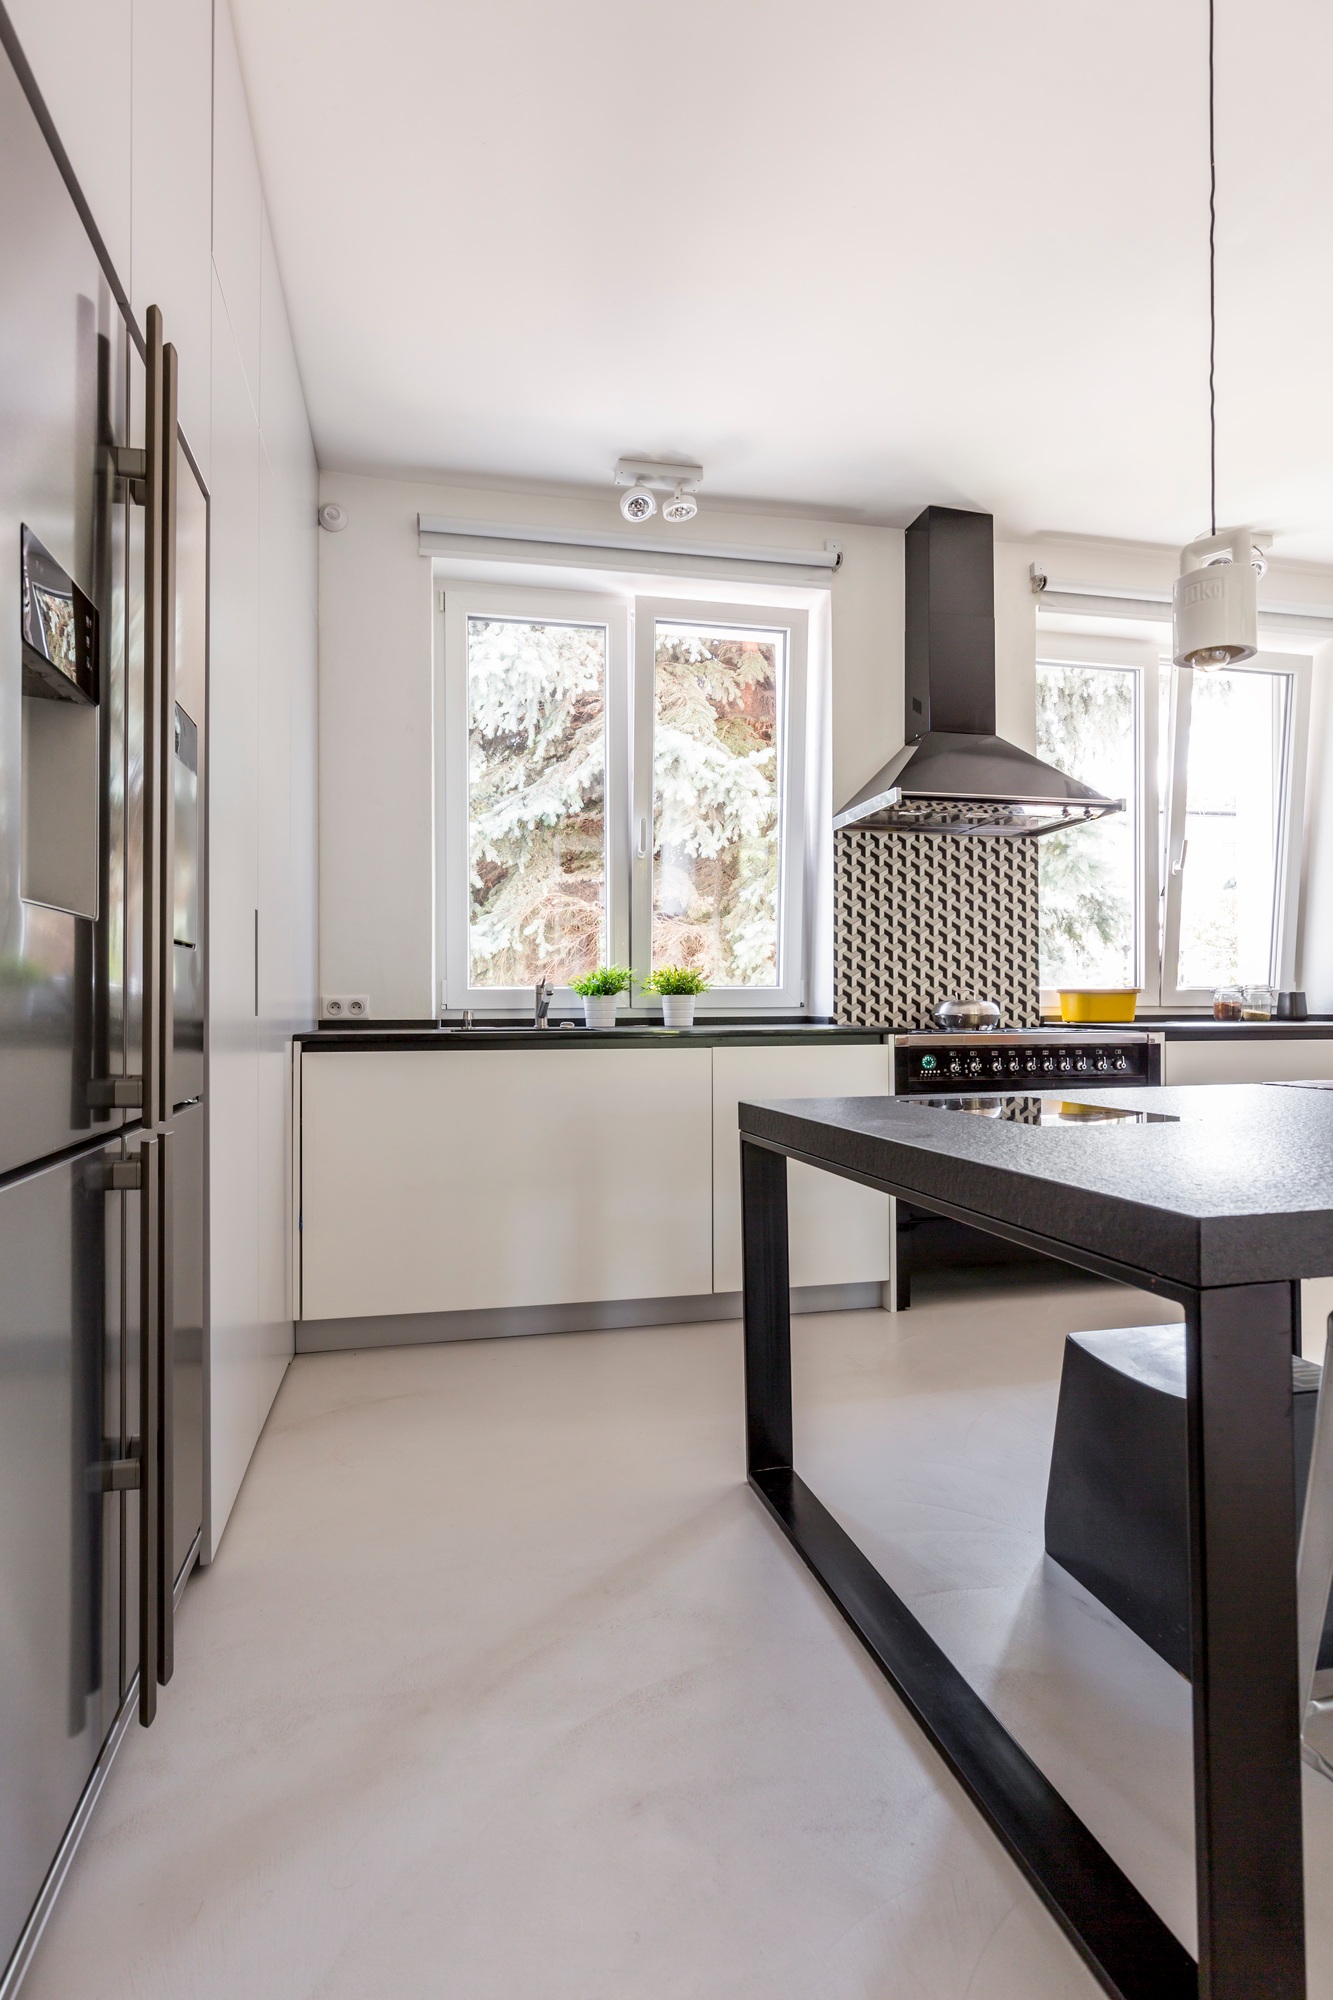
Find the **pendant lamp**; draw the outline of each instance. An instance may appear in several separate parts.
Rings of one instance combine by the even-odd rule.
[[[1204,671],[1221,669],[1254,656],[1257,651],[1257,580],[1267,566],[1249,527],[1218,531],[1216,500],[1216,199],[1214,13],[1215,0],[1208,0],[1208,88],[1210,189],[1209,210],[1209,324],[1210,534],[1198,538],[1181,552],[1181,572],[1173,587],[1173,657],[1176,664]]]

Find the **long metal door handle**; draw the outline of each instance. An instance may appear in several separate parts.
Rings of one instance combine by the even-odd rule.
[[[159,1221],[159,1306],[158,1310],[159,1440],[160,1463],[157,1520],[157,1677],[164,1686],[174,1672],[174,1564],[173,1551],[174,1495],[174,1338],[175,1323],[173,1269],[174,1202],[173,1197],[174,1133],[167,1129],[158,1141]]]
[[[141,1311],[140,1399],[141,1475],[139,1514],[139,1717],[145,1726],[155,1718],[158,1687],[172,1672],[173,1637],[171,1368],[172,1258],[171,1149],[167,1127],[172,1107],[174,871],[173,834],[174,677],[177,399],[175,350],[164,342],[160,309],[150,306],[145,317],[147,359],[144,643],[143,908],[143,1182],[140,1197]]]
[[[139,1664],[139,1721],[149,1727],[156,1716],[159,1670],[160,1457],[160,1289],[157,1181],[157,1138],[145,1137],[139,1154],[144,1170],[139,1205],[139,1248],[140,1262],[139,1317],[140,1351],[139,1362],[141,1462],[139,1497],[139,1593],[138,1616]]]

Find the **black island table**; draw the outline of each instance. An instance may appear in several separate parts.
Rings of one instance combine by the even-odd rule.
[[[1299,1279],[1333,1273],[1333,1092],[1318,1088],[1240,1085],[1078,1090],[1076,1105],[1033,1094],[988,1099],[986,1116],[919,1099],[836,1099],[741,1105],[747,1463],[750,1483],[1101,1982],[1122,2000],[1305,2000],[1301,1758],[1303,1696],[1297,1634],[1297,1508],[1293,1474],[1292,1355],[1299,1341]],[[793,1468],[786,1160],[818,1167],[1070,1263],[1180,1302],[1185,1312],[1198,1963],[1194,1960]]]

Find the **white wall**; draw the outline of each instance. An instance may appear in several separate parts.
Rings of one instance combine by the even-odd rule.
[[[339,534],[320,533],[320,985],[325,993],[367,992],[379,1018],[426,1018],[432,1011],[432,563],[418,553],[417,513],[548,523],[576,528],[620,528],[613,487],[602,494],[420,483],[325,472],[320,497],[339,500],[348,510],[348,526]],[[840,541],[846,554],[832,585],[832,793],[837,805],[853,794],[902,741],[902,533],[898,529],[714,508],[699,514],[697,538],[800,548]]]
[[[584,527],[617,527],[612,493],[458,482],[428,484],[325,471],[320,496],[342,502],[350,518],[343,533],[320,535],[321,990],[368,993],[380,1018],[425,1018],[433,1012],[432,953],[431,563],[418,554],[417,512]],[[902,743],[902,531],[716,506],[700,512],[697,537],[802,547],[837,538],[847,552],[832,584],[832,796],[839,805]],[[1035,561],[1057,582],[1099,584],[1118,591],[1168,593],[1179,562],[1174,548],[1053,536],[996,543],[997,729],[1023,747],[1034,748],[1038,602],[1028,572]],[[1327,698],[1333,650],[1310,643],[1317,662],[1307,792],[1307,879],[1301,972],[1314,1004],[1333,1010],[1333,943],[1320,914],[1333,897],[1333,802],[1324,803],[1324,775],[1333,757],[1333,701]],[[1333,573],[1309,566],[1274,564],[1262,594],[1269,602],[1317,607],[1333,604]]]
[[[214,1551],[292,1348],[289,1270],[290,1216],[288,1046],[292,1030],[312,1023],[315,991],[316,469],[226,0],[13,0],[10,16],[139,322],[155,302],[180,356],[180,421],[210,488],[210,969],[209,1082],[210,1214],[209,1465],[204,1554]]]

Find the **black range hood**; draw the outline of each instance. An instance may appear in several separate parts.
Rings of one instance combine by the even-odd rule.
[[[856,825],[915,832],[1036,836],[1123,810],[1125,801],[1108,799],[996,735],[993,519],[987,514],[932,505],[906,531],[905,707],[907,740],[902,750],[834,817],[834,830]]]

